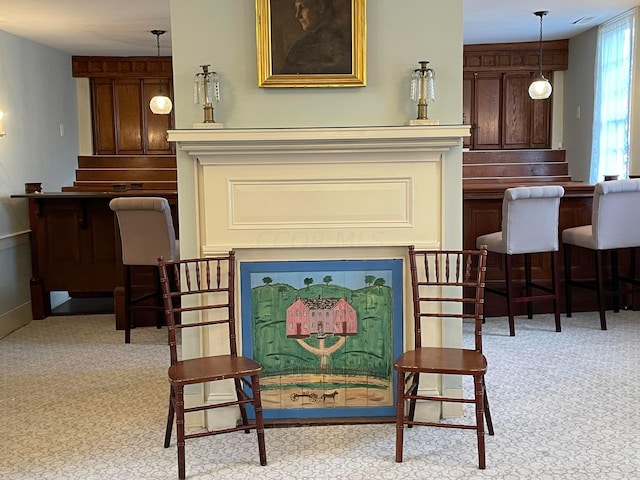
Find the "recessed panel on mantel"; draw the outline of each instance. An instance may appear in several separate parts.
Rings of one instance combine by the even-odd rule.
[[[413,184],[410,178],[398,179],[338,179],[298,181],[294,180],[286,181],[269,180],[259,181],[230,181],[231,212],[229,228],[300,228],[357,226],[382,227],[391,228],[399,226],[409,227],[411,222]],[[263,204],[263,208],[255,207]]]
[[[437,246],[441,238],[441,201],[440,164],[434,161],[421,163],[411,162],[399,162],[390,164],[368,163],[273,165],[206,165],[201,167],[201,216],[203,220],[201,240],[203,252],[224,251],[229,248],[248,248],[372,246],[394,246],[418,243]]]

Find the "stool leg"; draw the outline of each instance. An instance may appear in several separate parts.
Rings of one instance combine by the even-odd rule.
[[[612,287],[614,292],[613,299],[613,308],[615,313],[618,313],[620,308],[620,287],[619,274],[618,253],[617,249],[615,249],[610,251],[611,261]]]
[[[515,336],[514,307],[512,303],[513,294],[513,281],[511,277],[511,274],[513,266],[512,260],[512,256],[505,254],[505,276],[506,286],[507,308],[509,327],[510,336]]]
[[[566,314],[568,318],[572,316],[571,279],[571,248],[570,244],[563,244],[564,254],[564,265],[565,287],[565,300]]]
[[[131,309],[132,296],[131,287],[131,267],[128,265],[124,265],[124,271],[125,275],[124,282],[124,295],[125,309],[124,307],[125,315],[125,343],[130,343],[131,339],[132,312]]]
[[[599,312],[601,327],[602,331],[607,329],[606,322],[606,318],[604,301],[603,296],[604,287],[603,268],[603,254],[602,250],[596,250],[596,271],[595,271],[597,287],[597,300]]]
[[[558,251],[552,251],[551,256],[552,292],[554,296],[553,301],[555,320],[556,332],[561,332],[561,318],[560,309],[559,280],[559,255]]]
[[[532,294],[531,283],[531,259],[530,254],[526,253],[524,255],[525,277],[525,295],[531,299]],[[527,319],[533,319],[533,301],[526,301]]]

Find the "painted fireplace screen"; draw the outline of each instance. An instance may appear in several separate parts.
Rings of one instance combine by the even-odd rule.
[[[394,388],[393,360],[402,351],[402,261],[394,259],[379,260],[305,261],[244,262],[240,264],[243,343],[243,355],[252,357],[263,365],[261,379],[262,401],[265,418],[377,417],[394,415]]]

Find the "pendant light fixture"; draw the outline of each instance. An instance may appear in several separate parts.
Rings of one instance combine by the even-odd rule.
[[[160,68],[159,69],[159,94],[153,97],[150,101],[149,105],[152,113],[157,114],[169,114],[172,110],[172,102],[170,98],[163,95],[162,86],[162,80],[160,74]],[[160,47],[159,40],[160,36],[167,32],[164,30],[152,30],[151,33],[156,36],[157,48],[157,54],[160,58]]]
[[[529,87],[528,91],[531,98],[535,100],[549,98],[552,92],[552,87],[549,81],[544,76],[542,72],[542,54],[543,50],[542,46],[543,30],[543,16],[547,15],[549,11],[538,11],[533,13],[540,18],[539,50],[539,70],[538,74]]]

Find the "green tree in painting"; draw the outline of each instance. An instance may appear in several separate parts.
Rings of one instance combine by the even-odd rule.
[[[323,283],[325,283],[327,285],[333,281],[332,276],[328,275],[323,278]]]
[[[378,287],[378,289],[379,291],[381,287],[385,285],[386,282],[384,278],[377,278],[374,283],[374,286]]]
[[[264,277],[262,280],[265,285],[270,285],[273,281],[274,280],[270,277]]]
[[[369,286],[371,286],[375,280],[376,277],[372,275],[366,275],[364,280],[366,285]]]
[[[313,278],[309,277],[308,277],[304,279],[304,283],[308,289],[313,283]]]

